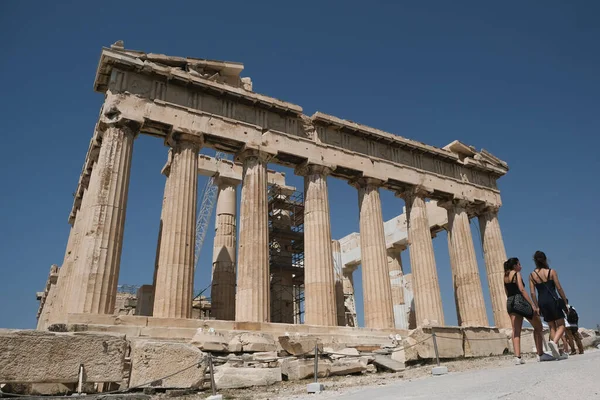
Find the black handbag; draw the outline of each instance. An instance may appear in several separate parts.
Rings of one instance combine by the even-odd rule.
[[[511,307],[514,312],[522,316],[530,318],[533,316],[533,309],[529,302],[520,294],[517,294],[510,297],[512,298],[511,302]]]

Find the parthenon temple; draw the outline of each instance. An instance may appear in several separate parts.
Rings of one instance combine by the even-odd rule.
[[[121,41],[102,51],[93,88],[104,95],[104,102],[85,158],[68,221],[71,227],[61,267],[53,266],[38,314],[38,329],[81,321],[106,321],[106,316],[115,313],[133,147],[139,134],[160,137],[165,143],[165,183],[152,285],[142,286],[138,292],[136,314],[172,327],[193,318],[196,222],[198,198],[198,175],[212,176],[218,188],[211,286],[211,318],[232,323],[283,324],[322,327],[357,327],[357,321],[352,273],[360,266],[365,328],[387,332],[425,326],[444,326],[445,320],[432,240],[438,232],[446,229],[458,323],[462,327],[510,327],[501,275],[506,255],[498,218],[501,200],[496,181],[509,170],[506,163],[484,150],[479,150],[455,140],[442,149],[320,112],[308,117],[300,106],[255,92],[251,80],[240,76],[243,64],[163,55],[125,49]],[[355,189],[359,208],[359,231],[337,240],[332,239],[328,183],[332,179],[346,180]],[[478,218],[494,322],[488,319],[470,222],[471,218]],[[395,219],[384,223],[380,192],[389,189],[406,203]],[[269,164],[290,167],[304,179],[303,193],[286,183],[286,175],[269,169]],[[233,161],[221,160],[200,153],[205,147],[233,155]],[[404,276],[400,254],[409,249],[411,276]]]

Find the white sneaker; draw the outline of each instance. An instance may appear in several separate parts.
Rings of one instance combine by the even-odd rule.
[[[556,358],[549,354],[545,353],[543,353],[540,357],[538,354],[538,362],[551,361],[557,360],[556,359]]]
[[[569,358],[569,355],[567,353],[563,352],[562,351],[557,359],[560,360],[564,360]]]
[[[549,341],[548,343],[548,347],[549,347],[552,353],[552,356],[557,359],[560,357],[560,353],[557,344],[552,341]]]
[[[525,362],[522,358],[518,357],[514,357],[514,364],[516,365],[520,365],[525,364]]]

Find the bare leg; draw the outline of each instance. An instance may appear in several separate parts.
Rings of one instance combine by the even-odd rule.
[[[542,332],[543,328],[539,315],[534,315],[533,319],[528,319],[529,323],[531,324],[534,329],[534,340],[538,356],[544,355],[543,348],[543,341]]]
[[[582,343],[581,334],[577,331],[573,333],[574,338],[580,355],[584,353],[584,348]]]
[[[566,329],[565,331],[565,335],[563,340],[566,342],[565,345],[565,352],[569,352],[570,348],[571,352],[575,352],[575,346],[573,340],[573,334],[570,329]]]
[[[558,344],[558,342],[562,337],[564,335],[565,331],[564,319],[560,319],[553,322],[553,323],[555,327],[555,331],[553,336],[554,340],[555,341],[553,342]]]
[[[511,314],[510,316],[512,324],[512,339],[513,343],[514,353],[516,357],[520,357],[521,355],[520,339],[521,331],[522,327],[523,317],[516,315]]]
[[[552,322],[548,322],[550,332],[549,333],[549,340],[554,342],[556,343],[558,342],[554,341],[555,336],[556,332],[556,326],[554,321]]]

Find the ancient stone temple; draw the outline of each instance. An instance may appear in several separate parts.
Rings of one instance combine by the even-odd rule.
[[[104,103],[88,149],[69,219],[71,229],[62,266],[53,267],[39,312],[41,330],[58,323],[106,321],[115,309],[133,149],[139,134],[161,137],[165,145],[165,184],[156,259],[153,284],[144,287],[144,299],[138,298],[146,326],[177,326],[192,318],[193,305],[194,245],[198,197],[197,174],[212,175],[219,186],[213,260],[211,316],[218,321],[261,324],[302,322],[295,315],[293,296],[303,295],[303,324],[317,327],[356,326],[352,272],[360,266],[363,288],[365,327],[388,333],[409,327],[410,312],[415,326],[441,326],[445,324],[432,239],[439,230],[447,230],[457,312],[460,326],[509,326],[501,277],[506,256],[498,218],[501,201],[496,181],[508,171],[507,164],[490,153],[456,141],[439,148],[319,112],[310,116],[303,114],[302,107],[255,92],[250,79],[239,77],[244,65],[238,63],[170,56],[128,50],[118,43],[102,50],[93,88],[104,96]],[[343,179],[355,188],[360,216],[360,232],[338,241],[332,240],[328,181],[332,179]],[[488,321],[470,224],[472,217],[479,220],[494,321]],[[269,170],[269,164],[290,167],[305,180],[302,206],[292,211],[285,203],[296,189],[287,187],[281,174]],[[380,192],[390,190],[405,201],[405,213],[388,223],[383,222]],[[234,162],[217,161],[199,153],[206,147],[234,155]],[[279,259],[274,263],[272,229],[289,232],[277,242]],[[409,249],[411,274],[406,280],[400,254]],[[294,261],[294,243],[303,243],[302,262]],[[303,231],[293,231],[294,218],[301,218]],[[241,210],[237,216],[237,192],[241,194]],[[270,205],[276,200],[283,204],[276,212]],[[268,189],[275,183],[281,189],[275,194]]]

